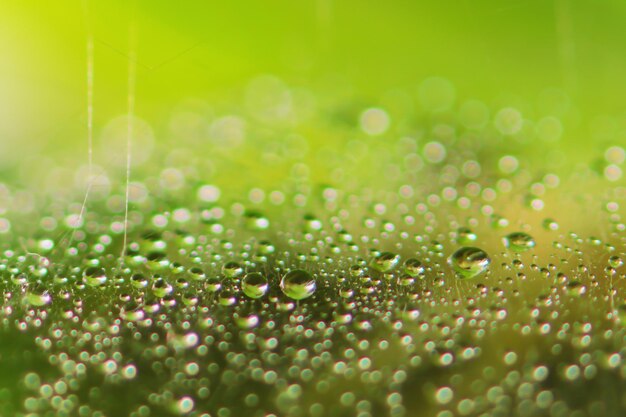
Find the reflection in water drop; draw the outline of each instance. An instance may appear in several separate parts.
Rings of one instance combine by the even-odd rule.
[[[523,252],[529,250],[535,246],[535,242],[533,238],[529,235],[525,233],[521,232],[515,232],[511,233],[503,238],[503,242],[505,246],[515,252]]]
[[[259,298],[266,294],[268,290],[269,286],[266,278],[262,274],[257,272],[249,273],[242,279],[242,289],[245,295],[249,297],[254,299]]]
[[[316,289],[316,281],[309,273],[303,270],[292,270],[282,277],[280,284],[280,287],[284,294],[295,300],[300,300],[312,296]]]
[[[481,249],[473,247],[463,247],[452,254],[448,259],[449,265],[463,278],[471,278],[476,276],[487,270],[490,263],[490,259],[486,253]]]

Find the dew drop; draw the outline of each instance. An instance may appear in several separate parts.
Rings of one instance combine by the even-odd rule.
[[[300,300],[312,296],[316,289],[316,280],[306,271],[297,269],[289,272],[283,276],[280,283],[280,287],[284,294],[295,300]]]
[[[481,249],[474,247],[463,247],[452,254],[448,259],[449,265],[463,278],[471,278],[476,276],[487,270],[490,263],[490,259],[487,254]]]
[[[372,268],[380,272],[388,272],[392,270],[397,266],[400,261],[400,256],[396,254],[389,252],[382,252],[381,254],[373,258],[370,264]]]
[[[242,290],[246,296],[255,299],[259,298],[263,296],[267,293],[269,287],[267,279],[260,273],[256,272],[252,272],[245,275],[245,276],[242,280],[241,287],[242,285]]]
[[[503,242],[506,247],[511,250],[515,252],[524,252],[531,249],[535,246],[535,240],[529,235],[523,232],[515,232],[509,234],[503,238]]]

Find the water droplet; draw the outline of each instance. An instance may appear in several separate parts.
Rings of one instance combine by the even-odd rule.
[[[312,296],[316,289],[316,280],[306,271],[297,269],[289,272],[283,276],[280,283],[280,287],[284,294],[295,300],[299,300]]]
[[[237,326],[242,329],[251,329],[256,327],[259,323],[259,318],[256,314],[240,315],[236,314],[235,319]]]
[[[267,255],[273,254],[275,252],[275,248],[273,244],[266,240],[264,240],[259,242],[258,247],[258,251],[260,254]]]
[[[175,411],[179,413],[180,414],[187,414],[191,412],[194,408],[195,404],[193,399],[190,397],[183,397],[176,403],[175,410]]]
[[[503,238],[503,242],[505,246],[515,252],[523,252],[529,250],[535,246],[535,242],[533,238],[529,235],[523,232],[515,232],[511,233]]]
[[[623,261],[622,258],[616,255],[609,257],[609,265],[613,268],[618,268],[622,266],[623,265]]]
[[[240,276],[244,271],[243,267],[240,264],[236,262],[229,262],[225,264],[224,264],[222,268],[222,272],[226,277],[230,278],[234,278]]]
[[[585,294],[586,290],[587,290],[586,286],[581,283],[580,281],[575,280],[570,282],[567,285],[567,292],[570,296],[575,297],[579,297]]]
[[[137,273],[132,275],[130,281],[132,286],[139,289],[144,288],[146,288],[148,284],[148,280],[143,274]]]
[[[490,259],[487,254],[481,249],[474,247],[463,247],[452,254],[448,259],[449,264],[462,278],[471,278],[480,274],[486,270],[490,263]]]
[[[219,291],[222,287],[222,281],[217,278],[208,278],[206,282],[206,290],[213,293]]]
[[[270,222],[268,218],[259,212],[255,211],[247,211],[244,216],[245,222],[245,226],[250,230],[257,230],[255,231],[265,230],[269,228]]]
[[[414,258],[410,258],[405,261],[404,266],[404,271],[409,275],[413,277],[421,275],[425,272],[425,268],[421,261]]]
[[[544,229],[553,231],[558,230],[559,227],[557,222],[554,220],[550,218],[547,218],[543,220],[542,225],[544,228]]]
[[[93,287],[99,286],[105,284],[107,280],[107,277],[104,269],[100,267],[96,267],[92,266],[85,269],[83,274],[84,278],[86,284]]]
[[[380,272],[388,272],[392,270],[397,266],[400,261],[400,256],[396,254],[389,252],[384,252],[372,259],[371,264],[370,262],[371,267]]]
[[[198,267],[193,267],[189,269],[189,275],[193,281],[202,281],[206,279],[206,275],[202,268]]]
[[[242,290],[246,296],[255,299],[259,298],[263,296],[267,293],[269,287],[267,279],[260,273],[256,272],[252,272],[247,274],[242,280]]]
[[[152,291],[155,296],[159,298],[162,298],[169,294],[173,292],[173,287],[166,281],[163,278],[155,276],[155,279],[152,286]]]
[[[468,228],[464,227],[462,227],[457,230],[457,243],[461,245],[467,245],[472,243],[476,241],[477,239],[477,235]]]
[[[142,306],[137,303],[133,301],[130,301],[123,307],[120,314],[123,319],[130,321],[136,321],[144,319],[144,312]]]
[[[305,230],[309,232],[318,231],[322,229],[322,222],[314,216],[310,214],[308,214],[304,216],[305,228]]]
[[[52,299],[45,286],[37,284],[29,288],[25,295],[25,302],[33,306],[41,307],[47,305],[51,303]]]

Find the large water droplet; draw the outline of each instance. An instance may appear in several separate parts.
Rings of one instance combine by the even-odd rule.
[[[504,237],[503,240],[504,245],[509,249],[516,252],[523,252],[529,250],[535,246],[535,242],[533,238],[529,235],[523,232],[513,232]]]
[[[448,259],[449,265],[463,278],[471,278],[480,274],[486,270],[490,263],[490,259],[487,254],[481,249],[474,247],[463,247],[452,254]]]
[[[242,281],[242,289],[245,295],[251,298],[256,299],[261,297],[266,294],[269,287],[267,280],[261,273],[256,272],[252,272],[247,274]]]
[[[280,284],[280,287],[284,294],[293,299],[299,300],[312,296],[316,289],[316,281],[307,271],[301,270],[292,270],[282,277]]]

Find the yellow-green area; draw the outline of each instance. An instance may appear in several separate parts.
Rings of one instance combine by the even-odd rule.
[[[54,2],[3,0],[0,9],[0,416],[161,417],[481,416],[620,417],[626,413],[626,244],[625,233],[626,57],[626,4],[618,1],[231,1],[63,0]]]
[[[620,140],[624,127],[622,98],[626,93],[623,75],[626,64],[623,21],[626,6],[620,1],[406,1],[379,2],[345,1],[268,2],[72,1],[41,2],[8,0],[0,6],[0,46],[3,58],[0,66],[2,161],[14,163],[38,150],[61,152],[83,150],[85,134],[86,39],[93,35],[95,51],[95,124],[98,129],[126,110],[128,56],[137,56],[137,114],[159,129],[159,136],[167,135],[161,129],[176,107],[192,99],[201,100],[216,111],[226,111],[222,106],[241,97],[249,81],[260,74],[275,74],[289,85],[313,91],[318,105],[354,99],[365,105],[396,103],[396,107],[409,106],[410,113],[423,110],[414,100],[420,81],[430,76],[443,76],[456,87],[456,107],[468,99],[479,99],[495,110],[509,105],[520,109],[526,117],[537,119],[552,114],[562,119],[565,129],[561,144],[567,158],[585,156],[601,142]],[[135,48],[129,46],[130,26],[136,33]],[[552,91],[556,87],[565,98]],[[399,90],[408,97],[397,97]],[[75,159],[85,154],[76,152]]]

